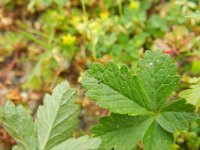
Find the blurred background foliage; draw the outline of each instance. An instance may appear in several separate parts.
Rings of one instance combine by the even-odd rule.
[[[90,63],[95,61],[105,63],[112,61],[120,65],[126,63],[134,73],[139,58],[143,56],[145,50],[150,50],[154,51],[158,49],[170,55],[173,61],[177,63],[181,76],[181,80],[176,92],[173,93],[172,98],[184,98],[198,108],[196,110],[199,114],[200,100],[200,0],[94,0],[0,0],[0,104],[3,105],[8,98],[17,104],[22,103],[34,115],[38,105],[42,103],[42,97],[45,92],[50,92],[55,85],[62,80],[67,79],[75,87],[80,88],[80,76]],[[99,108],[92,102],[87,99],[80,90],[80,98],[76,101],[82,105],[82,109],[80,126],[75,136],[89,132],[90,126],[96,123],[99,117],[107,114],[108,112]],[[177,132],[176,137],[176,143],[172,149],[177,150],[198,150],[200,143],[200,122],[194,122],[189,125],[189,131]],[[5,131],[4,129],[0,128],[0,149],[7,150],[15,143]],[[142,149],[142,145],[138,144],[138,149]]]

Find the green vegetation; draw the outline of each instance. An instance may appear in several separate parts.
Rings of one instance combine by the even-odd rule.
[[[0,100],[2,123],[0,127],[0,149],[9,150],[17,144],[19,148],[32,144],[31,148],[50,149],[59,144],[58,149],[63,149],[63,146],[73,143],[74,149],[78,149],[77,144],[84,148],[84,145],[93,145],[97,138],[88,138],[93,136],[102,138],[100,149],[123,149],[123,145],[130,149],[148,149],[151,144],[155,144],[152,148],[159,147],[159,142],[168,149],[170,144],[172,150],[198,150],[200,143],[200,121],[192,117],[194,111],[198,116],[200,112],[200,19],[200,0],[118,0],[114,2],[110,0],[0,0]],[[45,97],[48,102],[43,101],[44,93],[53,93],[53,88],[66,79],[79,93],[75,99],[76,103],[71,105],[80,109],[75,115],[74,128],[69,131],[64,131],[63,139],[57,138],[50,140],[51,134],[47,135],[48,125],[44,126],[41,116],[51,105],[56,107],[50,116],[61,113],[66,114],[68,109],[60,110],[60,105],[51,99],[53,95]],[[180,122],[171,123],[171,117],[174,113]],[[127,135],[119,134],[118,128],[122,131],[127,126],[131,127],[126,129]],[[155,135],[163,133],[159,141],[154,142]],[[123,136],[132,138],[132,141],[123,141]],[[64,130],[68,127],[66,121],[62,128]],[[37,139],[39,133],[41,134],[43,141]],[[11,123],[7,115],[16,121]],[[149,143],[148,138],[149,135],[154,143]],[[166,106],[177,105],[173,109]],[[7,108],[14,113],[6,113]],[[53,117],[44,117],[50,121]],[[163,113],[170,115],[163,118]],[[107,124],[112,120],[113,124]],[[5,126],[5,120],[9,126]],[[60,90],[58,95],[62,96]],[[62,101],[59,97],[55,99]],[[167,141],[164,145],[163,139]],[[87,93],[84,94],[84,87]],[[13,128],[8,128],[11,124]],[[112,136],[112,140],[107,141]]]
[[[145,150],[154,149],[170,150],[170,145],[174,143],[173,134],[178,129],[185,130],[188,126],[187,121],[196,120],[197,116],[193,113],[195,108],[192,104],[186,104],[186,100],[178,100],[166,103],[166,98],[170,95],[179,81],[179,77],[176,72],[176,66],[170,62],[169,56],[163,54],[159,51],[155,52],[155,53],[147,51],[144,56],[144,59],[139,61],[139,68],[135,76],[130,72],[126,66],[119,68],[114,64],[110,63],[106,66],[99,64],[93,64],[88,71],[87,71],[82,83],[87,90],[86,95],[97,102],[102,107],[110,110],[112,116],[101,118],[100,120],[100,124],[93,128],[92,130],[94,134],[102,138],[103,149],[109,149],[124,150],[122,149],[132,150],[141,138]]]
[[[132,150],[141,138],[144,145],[144,149],[158,149],[169,150],[174,141],[173,135],[177,129],[184,130],[188,128],[188,121],[199,120],[198,115],[194,113],[195,107],[191,104],[187,104],[185,100],[178,100],[166,103],[166,98],[171,94],[178,82],[180,77],[176,73],[176,66],[170,62],[169,56],[162,54],[160,51],[154,52],[147,51],[143,59],[139,63],[139,68],[136,75],[131,74],[126,66],[123,66],[119,69],[114,63],[109,63],[106,67],[97,63],[92,65],[83,78],[82,84],[87,90],[86,95],[97,102],[103,108],[110,110],[111,115],[100,119],[100,124],[92,128],[92,131],[97,138],[88,139],[87,136],[76,139],[68,139],[71,135],[77,123],[77,119],[79,112],[79,107],[74,101],[76,94],[74,90],[70,88],[67,82],[63,82],[54,89],[52,95],[46,94],[44,100],[44,105],[38,108],[36,119],[34,125],[30,116],[22,106],[15,107],[13,103],[8,101],[4,108],[0,108],[0,121],[7,130],[19,144],[12,149],[31,150],[40,150],[83,149],[87,150],[92,149],[102,149],[109,150],[113,148],[117,150]],[[18,127],[19,123],[22,126]]]
[[[0,109],[0,121],[9,133],[15,139],[18,144],[19,145],[12,148],[15,150],[55,150],[68,149],[75,150],[82,149],[84,150],[95,149],[99,146],[101,141],[100,138],[94,138],[90,139],[86,136],[81,137],[77,139],[70,138],[74,129],[77,125],[78,121],[79,109],[78,105],[73,102],[76,96],[76,92],[70,88],[67,82],[63,82],[54,89],[52,95],[46,94],[44,100],[44,105],[39,107],[37,112],[37,116],[34,124],[31,117],[26,111],[23,106],[15,107],[13,103],[8,101],[4,107]]]

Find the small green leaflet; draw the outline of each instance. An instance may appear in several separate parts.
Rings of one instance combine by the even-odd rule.
[[[163,128],[169,132],[174,133],[176,129],[178,129],[182,130],[187,129],[188,125],[188,121],[191,121],[196,119],[198,117],[192,112],[196,109],[195,108],[194,106],[190,104],[186,104],[186,101],[184,100],[177,100],[179,101],[175,101],[168,105],[159,113],[157,117],[157,121]]]
[[[124,150],[130,149],[132,150],[139,140],[143,133],[143,132],[140,131],[147,130],[147,127],[151,124],[153,120],[152,119],[147,117],[148,116],[141,116],[135,117],[126,115],[116,114],[111,114],[111,116],[101,118],[100,120],[100,124],[92,128],[92,132],[97,136],[101,137],[102,139],[102,143],[106,143],[102,146],[102,149],[109,150],[113,147],[116,150]],[[131,140],[128,139],[133,139]]]
[[[139,66],[138,70],[137,75],[140,81],[140,83],[144,89],[144,93],[147,94],[146,99],[146,100],[143,105],[147,103],[146,107],[150,108],[151,110],[156,111],[160,110],[162,108],[166,101],[166,99],[173,91],[180,78],[176,71],[177,68],[175,64],[171,63],[170,58],[166,55],[162,55],[160,51],[158,51],[154,53],[148,51],[148,52],[145,53],[145,57],[139,61]]]
[[[97,101],[97,105],[98,104],[103,108],[108,109],[112,112],[114,113],[125,114],[135,114],[139,113],[144,114],[149,113],[149,110],[148,110],[144,108],[143,107],[141,103],[146,100],[146,95],[142,95],[143,90],[139,84],[139,80],[138,80],[137,76],[130,74],[127,69],[126,66],[121,67],[121,71],[114,63],[109,63],[106,67],[100,64],[96,63],[91,66],[91,67],[86,73],[86,75],[83,80],[82,82],[83,86],[87,89],[86,95],[92,99]],[[134,99],[138,100],[138,104],[135,100]],[[131,93],[136,93],[134,94]]]
[[[189,89],[187,89],[183,91],[178,95],[183,98],[184,98],[190,103],[196,106],[197,110],[200,106],[200,82],[198,83],[190,86],[192,87]]]
[[[66,141],[58,145],[51,149],[52,150],[69,150],[67,149],[72,150],[94,150],[98,148],[101,143],[101,139],[99,138],[90,138],[87,136],[81,136],[83,137],[79,137],[78,139],[73,138],[69,139]]]
[[[170,149],[170,145],[174,143],[174,139],[173,135],[168,132],[162,128],[161,127],[155,120],[150,126],[149,126],[147,131],[145,131],[145,133],[142,139],[142,141],[145,147],[144,146],[144,150],[160,150],[160,149],[164,150],[168,150]]]
[[[3,126],[8,132],[15,140],[18,144],[18,149],[23,150],[35,150],[37,145],[36,144],[36,140],[33,122],[31,117],[22,106],[15,107],[15,106],[12,102],[8,101],[3,108],[1,106],[0,109],[0,122],[1,122]]]
[[[89,138],[88,136],[84,136],[77,139],[71,138],[70,137],[78,122],[78,118],[80,107],[75,103],[76,91],[70,87],[67,82],[62,82],[61,84],[57,85],[53,91],[52,95],[46,94],[44,101],[44,106],[39,106],[35,122],[34,124],[31,117],[21,105],[16,107],[12,102],[8,101],[4,107],[0,107],[0,121],[4,127],[9,133],[16,141],[18,145],[13,147],[13,150],[56,150],[60,148],[70,150],[77,150],[83,148],[83,150],[89,150],[98,148],[101,142],[101,138]]]
[[[176,65],[172,63],[168,55],[163,54],[159,51],[154,52],[148,51],[144,54],[144,58],[140,60],[138,70],[136,74],[131,73],[126,66],[119,67],[111,62],[104,66],[104,65],[97,63],[92,64],[83,77],[82,84],[86,91],[86,95],[93,100],[95,100],[102,108],[109,109],[111,113],[111,116],[101,118],[99,124],[91,129],[94,135],[102,138],[101,149],[108,150],[114,149],[115,150],[132,150],[140,139],[144,145],[144,149],[156,150],[162,148],[162,150],[169,150],[171,145],[174,142],[173,135],[176,129],[187,129],[188,121],[197,119],[199,117],[193,112],[195,108],[192,104],[185,104],[185,100],[179,100],[169,103],[167,99],[173,91],[178,83],[180,78],[176,71],[177,69]]]
[[[40,150],[47,150],[60,143],[69,138],[77,125],[78,124],[79,106],[74,104],[74,100],[76,96],[76,91],[70,88],[68,83],[66,82],[62,82],[64,83],[59,84],[53,91],[52,95],[46,94],[44,100],[44,105],[39,107],[37,113],[37,117],[35,123],[37,131],[38,139],[38,145]]]

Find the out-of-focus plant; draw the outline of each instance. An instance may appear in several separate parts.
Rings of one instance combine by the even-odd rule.
[[[6,34],[0,35],[0,62],[4,61],[4,59],[10,56],[13,52],[16,47],[17,49],[21,47],[23,47],[27,44],[26,43],[23,39],[21,35],[20,35],[16,32],[7,32]]]
[[[181,97],[185,99],[190,103],[196,106],[197,110],[199,109],[200,105],[200,78],[198,78],[194,80],[190,80],[190,85],[191,83],[190,89],[187,89],[183,91],[179,94],[180,96]]]
[[[200,11],[196,11],[198,12],[188,14],[188,15],[185,16],[188,18],[195,19],[196,20],[200,20]]]

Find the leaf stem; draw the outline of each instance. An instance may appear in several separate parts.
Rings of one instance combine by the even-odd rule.
[[[122,0],[119,0],[118,9],[120,16],[124,15],[123,14],[122,4]]]
[[[82,6],[84,17],[86,17],[86,20],[88,18],[87,15],[84,2],[85,1],[81,0]]]

